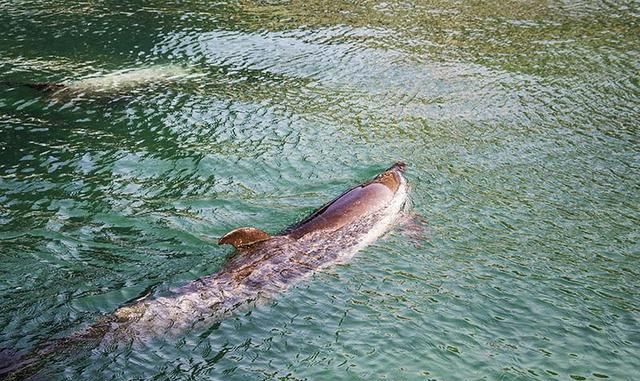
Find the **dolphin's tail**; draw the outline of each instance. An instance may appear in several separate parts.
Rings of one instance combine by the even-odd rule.
[[[32,352],[28,353],[19,353],[10,349],[4,349],[0,350],[0,380],[7,381],[32,379],[36,375],[48,364],[55,360],[56,347],[60,346],[61,342],[49,342],[47,345],[41,346]]]
[[[32,380],[42,371],[47,369],[64,359],[68,359],[99,346],[102,340],[109,330],[112,319],[104,318],[95,324],[84,330],[76,333],[68,337],[55,339],[42,343],[30,352],[20,354],[14,351],[7,349],[0,349],[0,380],[6,381],[21,380]]]
[[[48,365],[52,365],[58,362],[62,358],[62,354],[69,354],[70,344],[66,339],[57,339],[39,346],[31,352],[20,354],[10,350],[3,350],[4,354],[0,360],[0,380],[6,381],[29,380],[37,379],[38,374],[41,376],[40,372],[47,369]]]
[[[25,87],[40,91],[46,92],[50,92],[59,90],[65,87],[64,85],[59,83],[45,82],[35,82],[35,83],[15,81],[0,81],[0,86],[5,87],[13,88],[14,87]]]

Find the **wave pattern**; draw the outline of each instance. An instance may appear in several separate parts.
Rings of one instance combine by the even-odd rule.
[[[6,28],[0,39],[0,347],[27,351],[44,341],[74,332],[149,290],[159,293],[219,269],[228,252],[215,244],[216,238],[237,226],[255,226],[273,233],[296,221],[337,194],[397,160],[407,161],[413,211],[428,220],[426,233],[417,241],[401,227],[359,254],[349,264],[325,271],[273,300],[178,339],[161,338],[136,349],[125,345],[72,356],[46,372],[50,379],[270,380],[361,379],[516,379],[633,380],[638,369],[631,359],[639,357],[640,199],[638,9],[636,2],[563,2],[337,1],[247,1],[214,3],[192,0],[184,2],[149,1],[120,4],[19,1],[0,5],[0,21]]]

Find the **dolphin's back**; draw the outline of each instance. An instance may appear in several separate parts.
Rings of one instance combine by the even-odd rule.
[[[319,209],[305,219],[281,232],[297,240],[310,232],[325,231],[334,231],[354,222],[368,214],[374,213],[386,205],[392,200],[402,181],[397,168],[403,168],[399,164],[379,175],[370,182],[352,188],[334,200]]]
[[[382,206],[386,205],[393,196],[393,192],[381,183],[371,183],[366,185],[356,187],[345,193],[340,197],[323,207],[303,221],[291,228],[287,230],[288,235],[296,239],[300,238],[310,232],[323,231],[334,231],[360,218],[367,213],[374,212]]]

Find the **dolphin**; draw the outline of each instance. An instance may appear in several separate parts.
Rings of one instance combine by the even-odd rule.
[[[146,67],[124,69],[106,73],[97,73],[80,79],[57,82],[30,82],[8,81],[0,81],[0,85],[12,87],[25,87],[40,91],[53,96],[66,96],[84,94],[116,93],[163,82],[171,82],[195,76],[199,76],[186,68],[178,65],[155,65]]]
[[[38,348],[17,365],[6,368],[5,374],[25,376],[23,369],[34,367],[38,360],[58,353],[67,353],[71,347],[93,347],[121,342],[143,341],[149,338],[180,332],[198,326],[204,327],[222,319],[238,309],[266,299],[275,294],[283,291],[323,268],[348,261],[356,252],[373,242],[391,228],[404,211],[408,195],[408,186],[403,174],[405,163],[396,163],[370,180],[351,188],[301,221],[273,235],[253,227],[244,227],[232,230],[221,237],[217,243],[233,245],[234,253],[217,273],[200,278],[160,296],[145,296],[119,308],[111,315],[105,316],[89,327],[66,338],[54,341]],[[0,378],[4,371],[0,365]]]

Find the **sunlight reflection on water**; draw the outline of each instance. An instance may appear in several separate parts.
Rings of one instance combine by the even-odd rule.
[[[398,160],[407,161],[413,211],[428,220],[429,237],[414,243],[400,227],[357,255],[351,263],[328,270],[268,302],[230,317],[202,332],[190,332],[179,338],[158,338],[137,348],[114,347],[70,357],[46,374],[53,379],[451,379],[483,378],[534,379],[632,379],[638,348],[639,159],[638,154],[638,9],[634,4],[566,2],[553,3],[341,2],[277,2],[107,4],[27,1],[0,6],[6,31],[0,39],[0,256],[2,260],[0,347],[26,350],[51,337],[70,334],[151,288],[159,293],[220,269],[229,250],[216,246],[216,238],[237,226],[257,226],[269,232],[279,231],[345,190]],[[76,83],[72,92],[45,92],[23,84]]]

